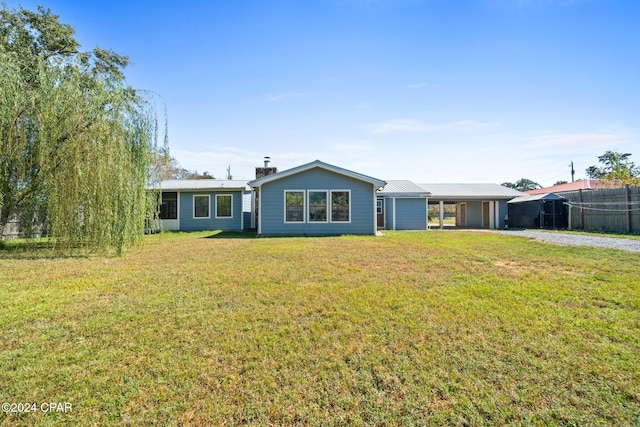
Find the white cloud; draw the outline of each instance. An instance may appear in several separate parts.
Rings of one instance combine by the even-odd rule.
[[[463,130],[470,131],[485,128],[499,126],[501,122],[481,122],[473,120],[464,120],[448,123],[438,124],[426,123],[419,120],[404,118],[400,118],[382,122],[370,123],[365,126],[368,131],[373,134],[381,134],[401,132],[409,132],[420,133],[447,130]]]
[[[371,144],[369,141],[359,140],[354,140],[352,141],[337,141],[329,144],[330,148],[339,151],[346,151],[350,152],[371,150]]]

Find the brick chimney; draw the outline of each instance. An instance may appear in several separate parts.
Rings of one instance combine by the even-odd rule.
[[[270,167],[271,158],[267,156],[265,157],[264,158],[264,167],[256,167],[256,174],[255,178],[257,179],[266,176],[277,173],[278,171],[276,167]]]

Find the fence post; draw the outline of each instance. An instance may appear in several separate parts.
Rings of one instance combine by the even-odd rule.
[[[584,220],[585,220],[584,216],[583,201],[583,190],[581,189],[579,189],[579,193],[580,211],[580,221],[581,229],[584,230],[585,230],[585,225]]]
[[[568,230],[572,230],[572,206],[569,202],[568,207],[568,226],[567,224]]]
[[[632,206],[631,204],[630,187],[628,183],[625,187],[626,191],[626,201],[627,203],[626,208],[627,206],[626,215],[626,223],[627,233],[631,233],[631,212]]]

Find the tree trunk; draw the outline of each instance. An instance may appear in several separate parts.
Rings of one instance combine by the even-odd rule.
[[[9,205],[5,203],[0,210],[0,238],[1,240],[4,235],[6,226],[8,222],[10,213],[10,209]]]

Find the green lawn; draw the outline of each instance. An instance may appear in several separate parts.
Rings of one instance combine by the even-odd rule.
[[[640,255],[621,251],[552,245],[498,234],[431,230],[426,232],[387,233],[379,237],[272,238],[255,239],[242,235],[206,233],[147,235],[144,248],[121,257],[53,257],[46,247],[22,249],[7,244],[0,252],[0,402],[70,402],[73,412],[0,413],[0,425],[416,425],[632,425],[640,423]]]

